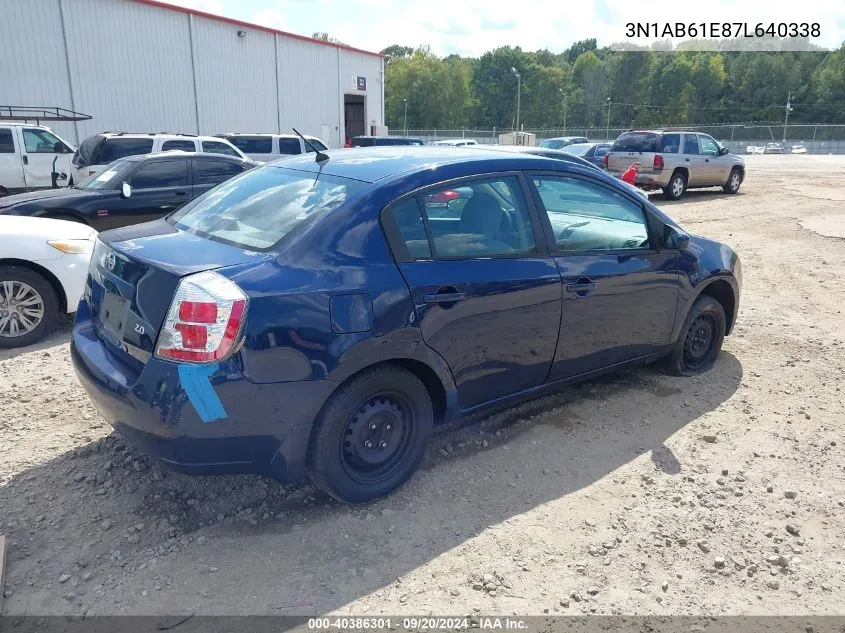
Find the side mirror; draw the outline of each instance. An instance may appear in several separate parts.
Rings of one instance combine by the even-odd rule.
[[[723,147],[719,149],[718,155],[726,155],[729,153],[729,149],[727,147]]]
[[[131,187],[128,182],[121,182],[120,190],[120,194],[121,198],[127,199],[131,197]]]
[[[668,248],[682,250],[686,250],[689,246],[690,240],[690,236],[685,232],[672,226],[666,225],[665,232],[666,244]]]

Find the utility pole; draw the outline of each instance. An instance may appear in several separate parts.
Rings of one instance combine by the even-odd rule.
[[[605,140],[609,142],[609,128],[611,108],[611,98],[609,97],[606,99],[607,103],[607,118],[606,129]]]
[[[567,103],[567,94],[561,89],[558,90],[562,94],[563,100],[562,99],[563,109],[563,131],[562,135],[565,136],[566,134],[566,125]]]
[[[404,106],[404,135],[407,136],[407,115],[408,101],[406,97],[404,100],[403,98]]]
[[[787,102],[785,108],[785,116],[783,137],[783,141],[784,147],[786,143],[788,118],[789,114],[792,110],[791,103],[791,90],[788,94]]]
[[[515,140],[515,144],[520,145],[519,138],[520,123],[521,89],[521,76],[519,72],[512,66],[512,72],[516,75],[518,82],[517,103],[516,126],[516,133],[517,137]]]

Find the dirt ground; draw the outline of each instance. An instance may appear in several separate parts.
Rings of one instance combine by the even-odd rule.
[[[190,478],[166,472],[124,445],[98,415],[76,382],[68,357],[68,324],[35,348],[0,353],[0,529],[9,539],[4,614],[470,614],[845,614],[845,449],[843,399],[845,368],[845,156],[748,156],[748,177],[737,197],[716,191],[692,192],[680,203],[657,202],[690,231],[731,243],[743,260],[744,284],[737,325],[713,371],[694,379],[672,378],[652,366],[618,373],[452,429],[435,438],[421,472],[395,495],[365,507],[348,507],[327,499],[309,487],[289,488],[255,477]]]

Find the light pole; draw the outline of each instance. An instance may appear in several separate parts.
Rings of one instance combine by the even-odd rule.
[[[563,100],[562,98],[563,110],[563,136],[567,135],[566,134],[566,125],[567,103],[567,94],[561,89],[558,90],[562,94]]]
[[[789,114],[793,109],[791,106],[791,90],[788,94],[787,102],[785,108],[785,116],[783,137],[783,141],[784,147],[786,143],[788,118]]]
[[[403,98],[404,106],[404,135],[407,136],[407,115],[408,101],[406,97],[404,100]]]
[[[609,141],[609,125],[610,121],[611,103],[611,99],[609,96],[606,100],[608,109],[607,112],[606,133],[605,136],[607,141]]]
[[[516,129],[517,139],[514,144],[522,144],[517,140],[520,138],[519,133],[520,128],[519,125],[520,121],[521,91],[521,76],[519,72],[512,66],[512,71],[516,76],[518,81],[517,104],[516,125]]]

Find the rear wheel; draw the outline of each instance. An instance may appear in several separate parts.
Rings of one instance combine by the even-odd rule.
[[[58,302],[55,291],[47,280],[39,274],[29,269],[15,266],[0,266],[0,348],[13,348],[26,346],[43,338],[54,328],[58,314]]]
[[[662,188],[664,195],[667,199],[674,200],[678,200],[683,196],[686,189],[687,182],[685,177],[682,172],[674,172],[667,187]]]
[[[738,192],[742,181],[742,174],[740,170],[735,167],[731,172],[726,183],[723,186],[723,192],[730,194],[734,194]]]
[[[428,393],[422,382],[410,372],[394,365],[384,365],[363,372],[339,389],[330,399],[319,416],[310,440],[306,465],[308,474],[313,483],[336,499],[350,503],[366,502],[388,494],[406,482],[418,467],[433,429],[433,407]]]
[[[689,376],[696,375],[710,369],[719,355],[725,334],[726,320],[723,306],[713,297],[703,295],[696,300],[690,310],[675,346],[667,359],[670,373],[680,376]]]

